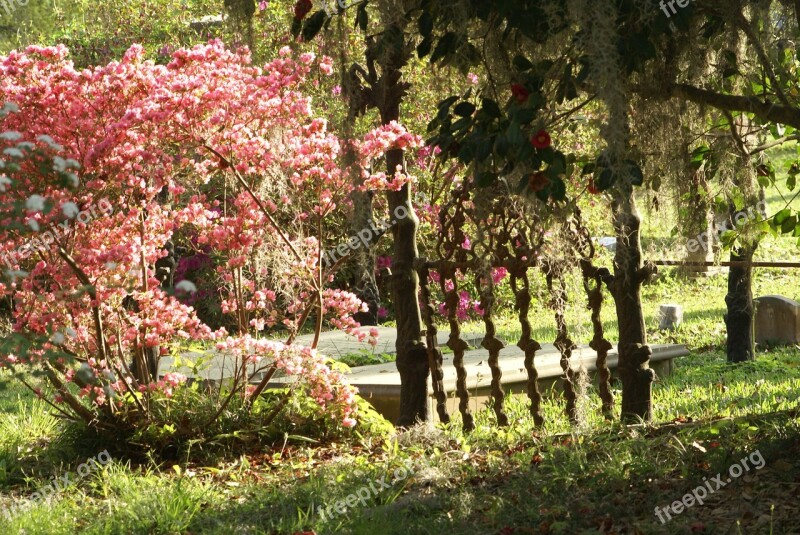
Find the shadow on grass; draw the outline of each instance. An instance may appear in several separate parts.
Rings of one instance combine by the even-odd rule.
[[[498,453],[501,464],[474,466],[467,460],[449,469],[437,483],[413,480],[404,495],[389,503],[357,506],[342,515],[324,522],[314,511],[318,505],[341,498],[349,490],[306,481],[288,489],[284,493],[257,488],[244,503],[232,503],[223,509],[207,509],[196,515],[189,529],[199,533],[291,533],[418,534],[605,533],[609,532],[646,534],[699,533],[726,533],[741,518],[746,533],[753,533],[754,522],[770,514],[770,505],[783,503],[787,506],[772,515],[774,533],[788,533],[795,521],[789,508],[794,499],[789,493],[778,494],[773,480],[780,479],[783,466],[798,468],[797,457],[800,434],[795,423],[775,424],[784,430],[747,444],[735,425],[718,437],[730,445],[707,450],[670,447],[675,443],[691,443],[691,435],[645,437],[627,434],[616,428],[577,441],[568,437],[564,444],[555,443]],[[750,481],[736,481],[700,506],[696,505],[662,524],[654,513],[655,508],[669,505],[717,474],[726,472],[728,468],[756,449],[762,454],[767,470],[750,475]],[[751,513],[746,515],[736,502],[745,487],[753,496],[747,498]],[[762,479],[766,490],[759,493]]]

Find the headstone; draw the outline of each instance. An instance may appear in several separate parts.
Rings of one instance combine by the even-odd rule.
[[[214,28],[221,27],[225,21],[226,16],[222,15],[208,15],[192,21],[189,23],[189,27],[193,30],[200,32]]]
[[[674,330],[682,323],[683,317],[683,311],[681,305],[671,304],[661,304],[659,311],[659,330]]]
[[[600,238],[595,238],[598,243],[603,247],[612,252],[616,252],[617,241],[616,237],[598,237]]]
[[[754,300],[756,305],[755,326],[756,344],[794,344],[800,342],[800,303],[785,297],[776,295],[767,295]]]

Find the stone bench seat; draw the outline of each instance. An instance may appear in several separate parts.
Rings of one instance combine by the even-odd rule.
[[[382,364],[353,367],[347,375],[348,381],[358,388],[360,394],[388,419],[394,421],[399,414],[400,377],[394,362]],[[160,372],[178,371],[195,380],[207,382],[219,382],[234,376],[238,369],[237,359],[214,350],[203,352],[189,352],[181,355],[178,370],[173,369],[174,359],[169,356],[160,360]],[[335,358],[364,351],[379,353],[394,353],[396,330],[380,326],[378,345],[373,347],[342,332],[334,331],[322,333],[318,345],[320,351]],[[490,398],[491,372],[488,363],[488,350],[481,348],[465,351],[464,363],[467,373],[467,387],[470,393],[470,409],[476,411]],[[527,373],[524,366],[524,352],[515,345],[509,344],[499,353],[503,387],[506,392],[526,393]],[[543,348],[536,353],[535,364],[539,377],[540,390],[544,393],[560,389],[563,372],[560,365],[560,354],[552,344],[543,344]],[[688,355],[689,351],[683,345],[653,345],[650,364],[658,376],[666,377],[673,371],[673,358]],[[448,413],[457,413],[456,384],[456,371],[452,364],[453,353],[443,355],[444,388],[448,396]],[[571,366],[577,372],[582,366],[593,380],[596,373],[596,352],[586,345],[573,350]],[[261,382],[267,366],[250,363],[247,367],[248,376],[252,376],[252,383]],[[280,388],[295,379],[287,377],[274,377],[267,387]],[[618,357],[616,349],[611,349],[608,356],[608,365],[612,372],[617,367]],[[480,345],[481,334],[464,334],[464,339],[473,346]],[[444,349],[449,336],[449,332],[439,331],[436,342]],[[194,375],[186,363],[200,359],[204,360]],[[314,336],[305,335],[297,338],[297,344],[310,345]],[[429,414],[435,415],[434,402],[431,396]],[[429,378],[429,392],[433,395]]]
[[[354,367],[347,376],[349,382],[358,388],[360,395],[366,399],[386,418],[393,422],[399,415],[400,379],[396,364],[392,363]],[[474,411],[481,407],[489,398],[491,382],[491,372],[488,362],[488,351],[484,349],[465,351],[464,363],[467,374],[467,387],[470,394],[470,408]],[[502,370],[502,382],[505,392],[526,393],[527,373],[524,366],[524,352],[515,345],[510,345],[501,350],[499,363]],[[543,344],[542,349],[537,352],[534,364],[539,376],[540,391],[559,390],[563,373],[560,363],[560,354],[552,344]],[[673,370],[673,359],[680,356],[687,356],[689,352],[684,345],[653,345],[650,365],[660,377],[667,377]],[[454,355],[446,353],[443,357],[444,388],[448,396],[447,408],[450,415],[458,411],[458,400],[455,396],[456,384],[456,371],[452,363]],[[586,345],[573,351],[571,362],[572,370],[577,371],[583,366],[591,378],[596,375],[596,352]],[[613,371],[618,365],[618,355],[616,349],[611,349],[608,356],[608,366]],[[429,414],[435,417],[435,403],[429,377]],[[289,378],[280,378],[270,382],[269,386],[278,387],[285,385]]]

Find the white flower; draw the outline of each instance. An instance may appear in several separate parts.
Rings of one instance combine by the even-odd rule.
[[[22,158],[24,156],[22,152],[18,149],[14,147],[9,147],[3,150],[3,154],[10,157]]]
[[[27,224],[33,231],[37,231],[38,232],[40,227],[38,223],[35,219],[31,218],[27,220]]]
[[[183,291],[189,293],[195,293],[197,290],[195,284],[190,281],[186,280],[182,280],[175,285],[175,289]]]
[[[75,203],[71,202],[65,202],[61,208],[63,213],[67,218],[72,219],[77,216],[80,211],[78,207]]]
[[[0,140],[9,141],[17,141],[23,137],[21,133],[16,131],[8,131],[0,133]]]
[[[12,184],[12,182],[8,177],[4,175],[0,175],[0,192],[5,192],[8,186]]]
[[[105,262],[105,267],[110,270],[112,270],[116,268],[118,264],[114,262],[107,262],[106,264]]]
[[[34,211],[38,212],[44,209],[45,198],[43,196],[36,194],[29,196],[26,202],[26,208],[30,211]]]

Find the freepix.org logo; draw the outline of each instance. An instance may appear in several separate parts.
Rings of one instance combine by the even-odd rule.
[[[669,18],[673,15],[677,14],[677,10],[675,7],[675,3],[680,8],[684,8],[688,6],[693,0],[661,0],[659,5],[664,14]],[[669,12],[667,8],[669,8]]]
[[[385,221],[373,222],[370,227],[362,229],[355,235],[350,237],[346,243],[341,243],[336,247],[325,252],[322,257],[322,264],[326,269],[336,264],[339,259],[347,257],[351,251],[356,251],[362,246],[367,247],[371,244],[373,240],[383,235],[399,221],[409,217],[409,212],[405,206],[400,205],[395,208],[393,213],[394,219],[390,221]]]
[[[10,17],[18,7],[23,7],[28,6],[29,0],[0,0],[0,19],[6,17]]]
[[[106,199],[101,199],[95,204],[91,204],[82,211],[73,203],[66,203],[61,207],[66,219],[59,224],[55,224],[49,229],[36,235],[16,249],[7,251],[0,251],[0,265],[4,262],[9,270],[13,270],[15,265],[37,253],[47,253],[59,239],[67,238],[81,226],[86,226],[89,222],[102,216],[107,216],[114,212],[113,205]],[[40,205],[44,200],[38,197]],[[42,206],[31,206],[36,209]]]
[[[340,12],[361,1],[362,0],[317,0],[314,5],[325,11],[326,15],[330,17]]]

